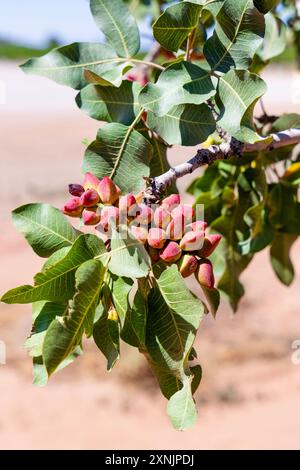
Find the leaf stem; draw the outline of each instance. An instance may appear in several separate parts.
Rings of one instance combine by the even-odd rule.
[[[135,126],[139,121],[141,117],[144,112],[144,108],[141,108],[140,112],[138,114],[134,120],[128,128],[121,146],[117,156],[117,158],[113,168],[110,174],[110,178],[113,179],[114,176],[118,167],[124,151],[126,145],[130,136],[130,135],[133,130]]]
[[[157,68],[158,69],[162,71],[165,70],[165,67],[162,66],[153,62],[148,61],[146,60],[134,59],[130,59],[131,62],[138,63],[145,65],[149,67]]]
[[[193,32],[189,33],[187,40],[186,50],[184,58],[185,61],[190,61],[191,52],[192,42],[192,38]]]

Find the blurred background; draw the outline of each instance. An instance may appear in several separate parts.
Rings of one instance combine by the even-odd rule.
[[[267,251],[260,253],[243,275],[246,293],[237,314],[233,317],[224,301],[215,321],[209,315],[201,324],[196,343],[199,359],[203,369],[203,381],[195,397],[198,404],[199,416],[197,424],[192,430],[180,433],[171,428],[165,413],[166,404],[142,357],[132,348],[124,346],[120,362],[110,374],[106,374],[104,358],[90,342],[85,344],[85,355],[63,371],[54,376],[46,388],[37,388],[31,384],[31,362],[23,346],[31,327],[31,308],[27,305],[0,305],[0,340],[6,344],[6,365],[0,365],[0,449],[245,449],[300,449],[300,365],[292,363],[293,342],[300,339],[300,251],[298,242],[292,252],[297,275],[293,286],[288,289],[278,282],[270,267]],[[33,275],[43,264],[12,226],[9,211],[23,203],[44,202],[60,207],[67,196],[67,183],[81,181],[80,166],[84,150],[83,139],[94,139],[99,124],[80,112],[74,102],[75,92],[42,78],[23,75],[18,65],[31,56],[42,54],[54,45],[76,41],[96,41],[102,38],[92,20],[86,0],[53,0],[49,2],[11,0],[1,4],[0,33],[0,159],[1,170],[0,293],[17,285],[31,283]],[[263,76],[270,88],[263,102],[269,113],[300,112],[300,76],[294,65],[294,51],[292,47],[269,66]],[[193,148],[172,148],[169,158],[173,164],[193,156]],[[181,194],[195,175],[180,180]],[[143,47],[147,48],[148,38],[144,38]]]

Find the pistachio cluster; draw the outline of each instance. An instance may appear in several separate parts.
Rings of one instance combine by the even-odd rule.
[[[83,184],[69,184],[69,191],[73,197],[67,201],[62,210],[64,214],[73,217],[81,218],[84,225],[93,225],[109,238],[110,226],[127,225],[130,235],[141,242],[147,250],[153,263],[163,260],[167,264],[177,263],[181,274],[185,279],[194,273],[200,285],[209,288],[213,288],[215,283],[212,264],[208,258],[213,252],[221,240],[221,234],[206,234],[207,223],[201,220],[195,220],[195,211],[193,207],[182,203],[178,194],[173,194],[163,199],[159,205],[149,206],[143,203],[143,193],[121,195],[121,190],[110,178],[106,176],[100,180],[90,173],[86,173]]]

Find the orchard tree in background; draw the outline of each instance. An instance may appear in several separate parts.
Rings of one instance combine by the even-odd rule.
[[[262,115],[253,118],[254,107],[268,89],[259,72],[292,43],[296,51],[300,49],[300,6],[298,1],[258,0],[199,0],[174,2],[154,1],[90,0],[91,13],[105,38],[105,43],[76,43],[55,49],[43,57],[29,60],[22,67],[24,72],[43,76],[78,90],[76,105],[93,118],[106,123],[99,130],[95,140],[87,146],[83,160],[83,183],[70,184],[71,197],[61,211],[45,204],[29,204],[13,210],[13,221],[37,254],[48,259],[34,279],[34,284],[15,288],[3,295],[2,301],[8,303],[33,303],[33,330],[26,344],[33,359],[35,384],[44,385],[51,374],[64,367],[82,353],[82,336],[92,337],[106,358],[108,371],[118,362],[120,339],[137,348],[146,357],[168,402],[167,412],[176,429],[186,429],[195,422],[196,413],[193,395],[201,381],[201,367],[193,363],[197,356],[193,344],[201,320],[206,313],[216,314],[221,293],[226,296],[235,312],[245,291],[239,277],[257,253],[269,246],[271,264],[279,280],[289,286],[293,280],[294,270],[288,253],[300,232],[300,206],[297,193],[300,180],[300,158],[296,146],[300,141],[300,114],[268,115],[262,104]],[[195,201],[194,208],[182,204],[176,190],[176,180],[202,166],[205,170],[188,188]],[[199,147],[194,157],[186,148],[187,160],[173,168],[168,167],[167,150],[174,144]],[[137,24],[143,25],[152,17],[153,45],[145,55],[140,50],[140,32]],[[203,291],[202,300],[189,290],[182,278],[195,276]],[[205,206],[205,222],[194,213],[198,203]],[[65,215],[81,219],[77,226],[71,225]],[[215,288],[213,268],[218,282]]]

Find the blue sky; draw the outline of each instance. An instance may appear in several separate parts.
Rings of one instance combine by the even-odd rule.
[[[16,40],[29,45],[41,45],[50,37],[56,37],[64,43],[75,41],[93,41],[101,39],[101,34],[94,23],[89,8],[89,0],[2,0],[0,10],[0,36],[9,39]]]

